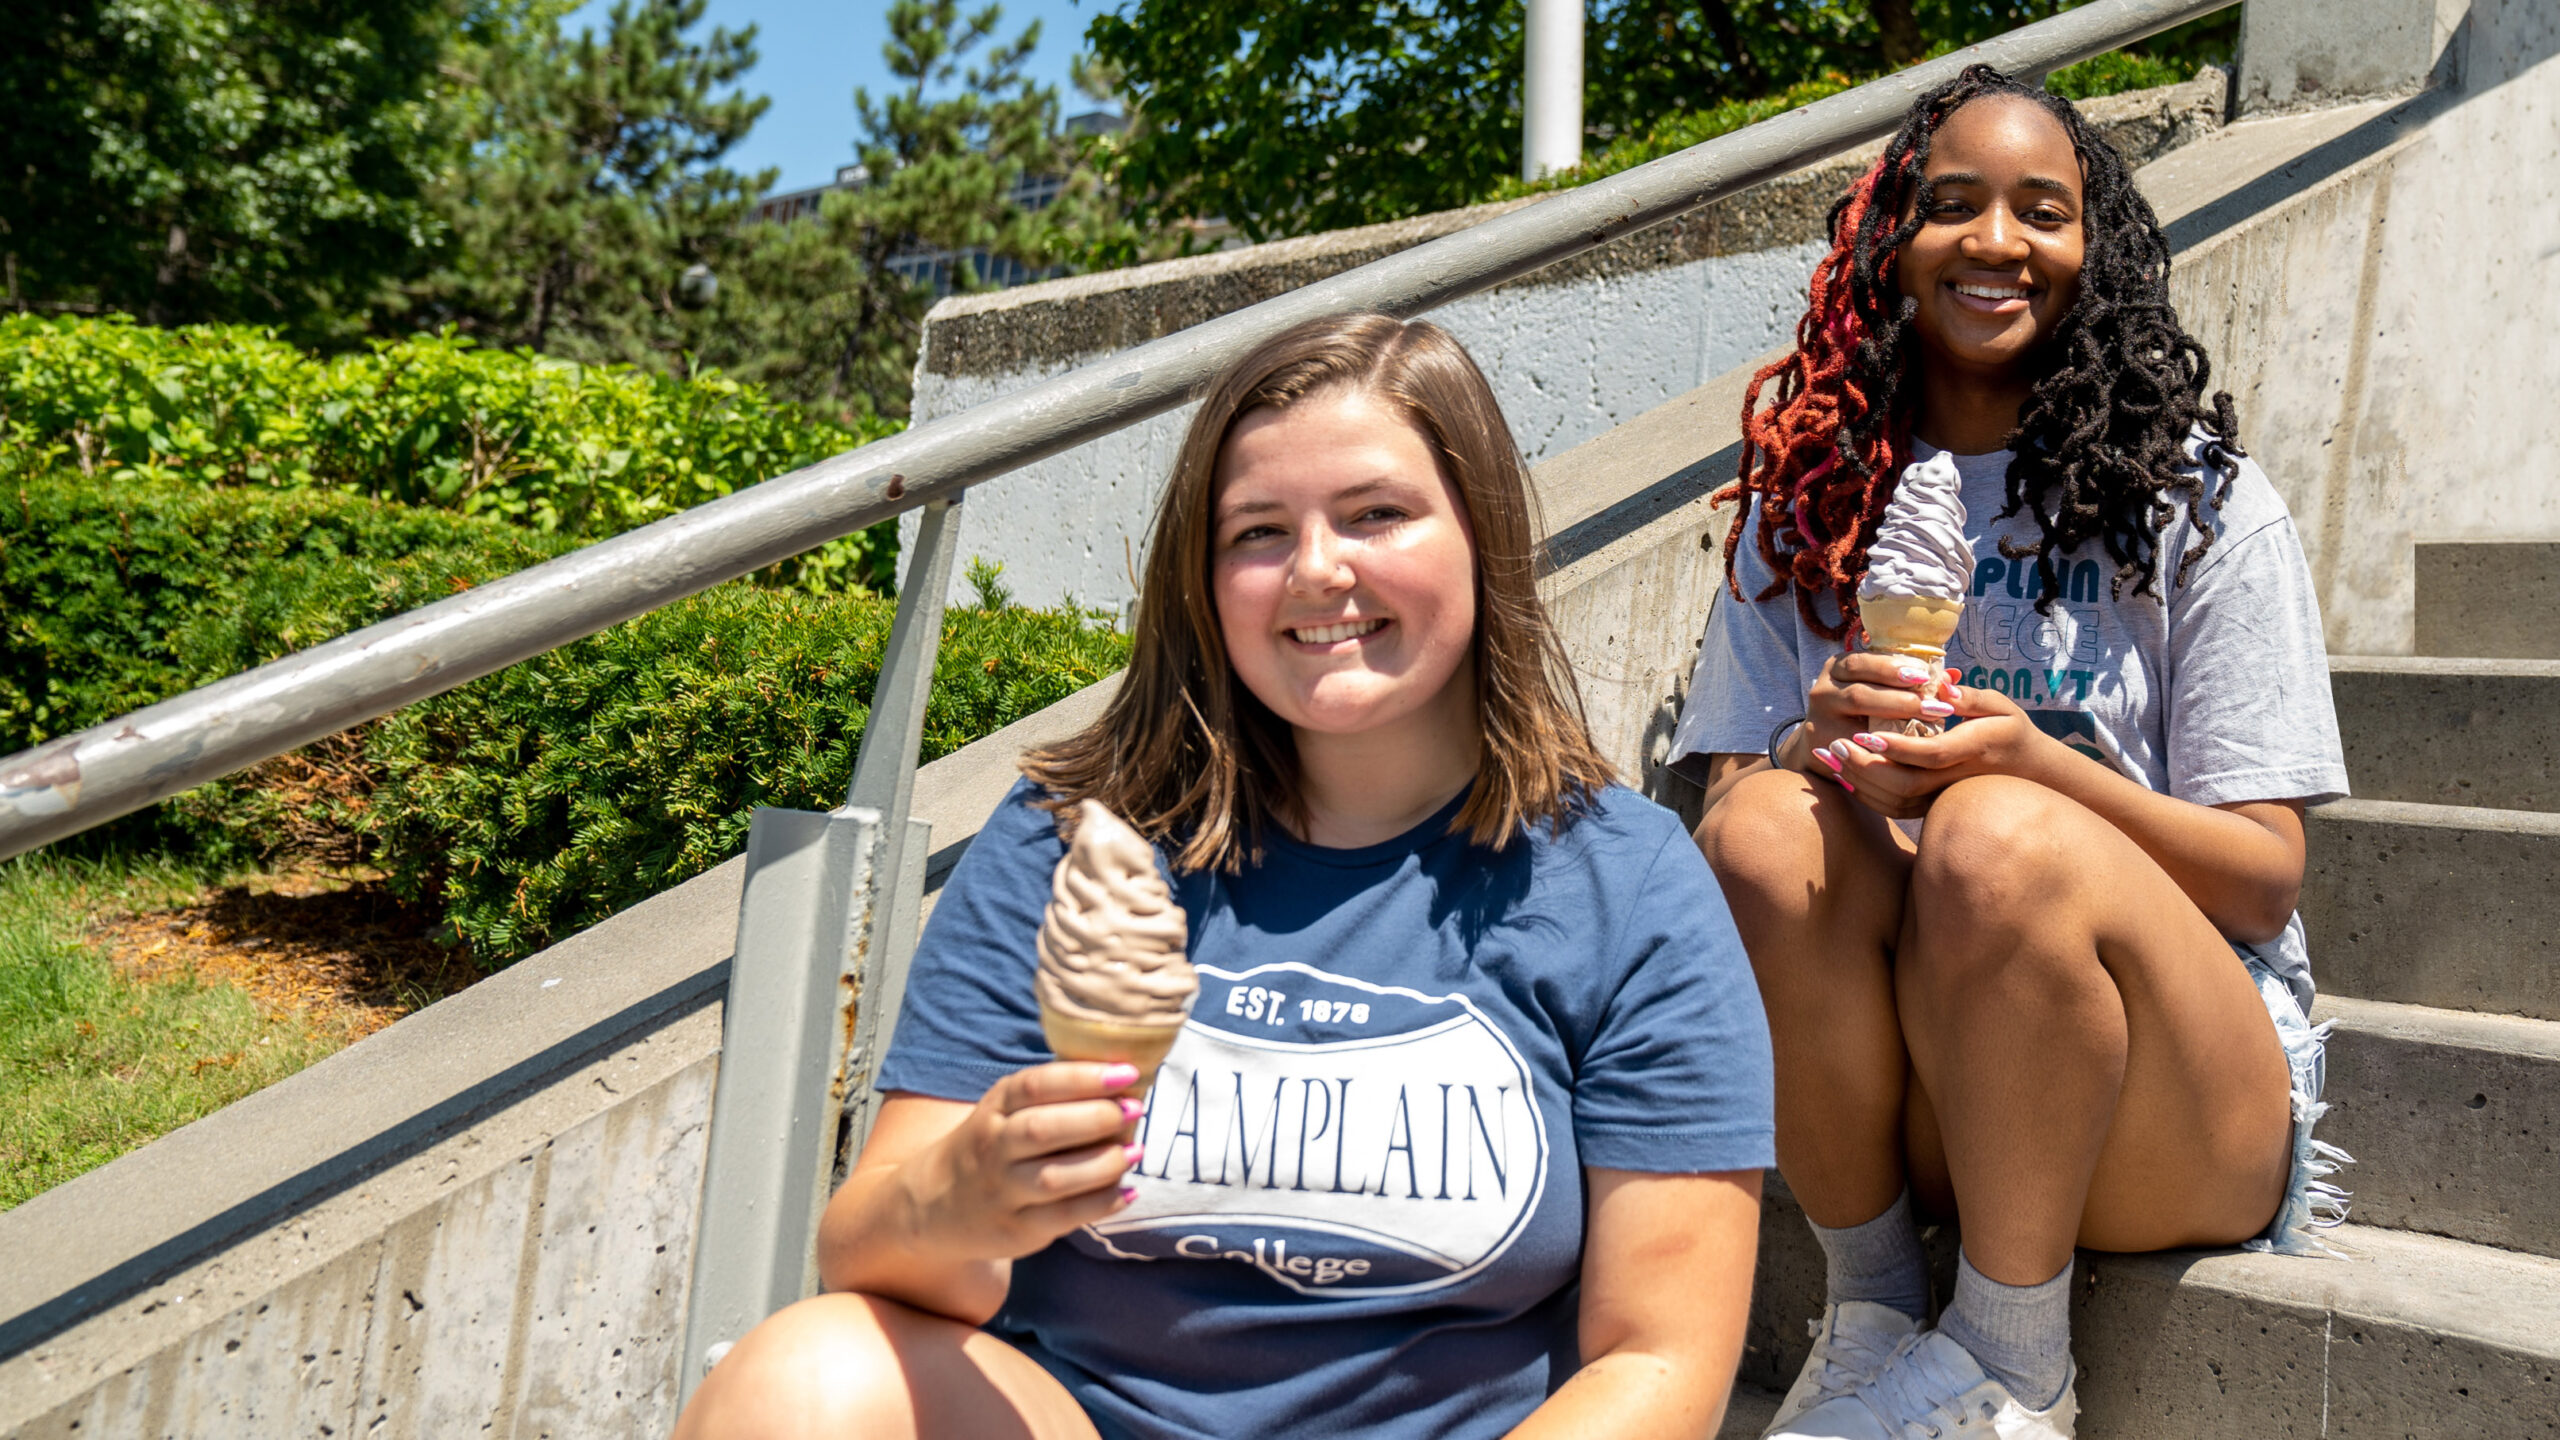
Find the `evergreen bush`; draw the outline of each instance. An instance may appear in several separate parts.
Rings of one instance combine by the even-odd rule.
[[[329,358],[308,354],[261,328],[238,326],[145,327],[124,316],[53,318],[20,314],[0,317],[0,474],[39,472],[59,465],[110,480],[180,480],[204,485],[321,488],[501,520],[542,532],[589,540],[633,528],[890,433],[895,423],[860,417],[838,425],[714,371],[681,381],[623,366],[580,365],[521,351],[489,350],[453,333],[424,334]],[[777,568],[771,579],[819,591],[886,583],[895,552],[895,526],[885,524]]]
[[[742,847],[752,805],[823,809],[842,803],[878,673],[894,603],[867,592],[830,596],[733,583],[663,608],[297,753],[201,787],[135,819],[157,840],[198,851],[258,855],[293,849],[380,866],[403,895],[436,904],[485,964],[508,963],[716,864]],[[569,542],[504,524],[318,491],[215,490],[166,480],[53,476],[19,480],[0,503],[0,754],[103,720],[538,561]],[[923,758],[933,759],[1057,701],[1125,664],[1128,643],[1096,614],[1033,611],[1007,604],[991,579],[978,585],[980,603],[949,610],[927,713]]]

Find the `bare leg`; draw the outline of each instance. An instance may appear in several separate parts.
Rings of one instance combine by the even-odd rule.
[[[2013,777],[1979,777],[1951,785],[1932,806],[1912,875],[1894,980],[1903,1033],[1925,1105],[1912,1119],[1933,1122],[1975,1267],[2003,1285],[2035,1285],[2060,1272],[2075,1246],[2133,1251],[2240,1241],[2264,1226],[2280,1198],[2290,1158],[2289,1072],[2262,1004],[2224,939],[2159,867],[2116,828],[2066,797]],[[1915,1174],[1935,1169],[1939,1156],[1914,1154]],[[1908,1139],[1928,1145],[1917,1124]]]
[[[1787,771],[1761,771],[1737,781],[1703,820],[1696,837],[1721,885],[1756,973],[1772,1033],[1776,1073],[1777,1150],[1788,1184],[1814,1223],[1835,1228],[1863,1224],[1888,1208],[1904,1188],[1902,1137],[1908,1067],[1895,1000],[1890,947],[1903,925],[1904,891],[1912,858],[1895,829],[1840,790]]]
[[[1093,1440],[1097,1432],[1073,1399],[1048,1373],[1009,1344],[970,1326],[893,1302],[859,1295],[833,1293],[793,1305],[757,1326],[707,1377],[675,1428],[675,1440],[1079,1440]]]

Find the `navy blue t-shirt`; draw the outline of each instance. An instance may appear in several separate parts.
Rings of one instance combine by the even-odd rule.
[[[1015,1263],[1007,1302],[987,1328],[1017,1344],[1067,1386],[1106,1437],[1501,1436],[1577,1369],[1577,1280],[1584,1228],[1583,1167],[1687,1174],[1761,1168],[1773,1162],[1772,1066],[1763,1009],[1720,890],[1673,814],[1614,786],[1556,836],[1537,826],[1497,853],[1448,832],[1461,800],[1394,841],[1346,851],[1269,836],[1263,861],[1239,874],[1167,875],[1188,919],[1201,992],[1148,1098],[1134,1205]],[[1000,806],[950,878],[923,937],[879,1087],[971,1102],[1004,1075],[1051,1059],[1036,1020],[1034,940],[1063,843],[1026,781]]]

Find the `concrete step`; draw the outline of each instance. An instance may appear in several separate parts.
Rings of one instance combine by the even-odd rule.
[[[2357,1158],[2336,1180],[2353,1194],[2352,1218],[2361,1225],[2434,1234],[2544,1256],[2560,1256],[2560,1088],[2560,1022],[2325,996],[2315,1005],[2315,1019],[2335,1021],[2329,1044],[2327,1097],[2332,1107],[2317,1133]]]
[[[2560,661],[2330,656],[2333,692],[2353,793],[2359,799],[2560,812]]]
[[[2211,1251],[2126,1256],[2083,1252],[2073,1286],[2081,1440],[2255,1440],[2318,1436],[2341,1440],[2478,1440],[2482,1437],[2560,1437],[2560,1261],[2427,1235],[2349,1226],[2332,1233],[2346,1260]],[[1773,1182],[1761,1234],[1761,1273],[1743,1379],[1771,1389],[1790,1382],[1808,1347],[1805,1321],[1820,1309],[1820,1254],[1784,1186]],[[1942,1231],[1932,1248],[1945,1262],[1952,1249]]]
[[[2301,902],[2314,978],[2323,994],[2560,1020],[2560,814],[2357,799],[2341,801],[2307,811],[2309,854]]]
[[[2415,610],[2417,651],[2420,655],[2560,659],[2560,632],[2549,620],[2560,601],[2560,540],[2422,541],[2416,545]]]

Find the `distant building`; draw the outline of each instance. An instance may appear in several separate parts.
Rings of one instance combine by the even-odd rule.
[[[967,265],[982,285],[1006,288],[1063,273],[1056,267],[1037,269],[974,247],[966,250],[916,250],[891,256],[888,268],[916,282],[929,284],[938,296],[952,292],[956,266]],[[840,166],[831,184],[772,195],[757,204],[756,217],[760,222],[780,224],[817,216],[827,194],[864,188],[873,178],[865,165]],[[1037,175],[1018,178],[1008,197],[1025,210],[1040,210],[1055,202],[1065,190],[1065,176]],[[1125,119],[1115,112],[1095,111],[1066,118],[1062,127],[1068,135],[1081,136],[1115,133],[1125,127]]]

